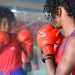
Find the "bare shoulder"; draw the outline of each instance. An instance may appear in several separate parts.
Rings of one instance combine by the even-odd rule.
[[[75,36],[72,36],[67,43],[66,48],[65,48],[65,57],[67,57],[68,58],[68,60],[73,60],[73,63],[75,61],[75,58],[74,58],[75,57]],[[74,59],[73,58],[74,58]]]
[[[56,70],[56,74],[54,75],[69,75],[70,72],[71,74],[71,72],[75,67],[75,57],[74,59],[75,55],[75,36],[72,36],[68,41],[66,45],[66,47],[63,55],[58,65]],[[63,67],[63,68],[62,69],[62,67]]]
[[[73,49],[75,46],[75,35],[71,37],[67,43],[67,48],[72,47],[71,49]]]

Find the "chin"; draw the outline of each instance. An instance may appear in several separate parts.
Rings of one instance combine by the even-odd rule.
[[[57,28],[62,29],[62,26],[58,25],[56,25]]]

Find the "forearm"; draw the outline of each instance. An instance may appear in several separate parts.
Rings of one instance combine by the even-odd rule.
[[[56,64],[55,64],[54,60],[50,59],[46,59],[45,62],[48,75],[55,75],[56,68]]]

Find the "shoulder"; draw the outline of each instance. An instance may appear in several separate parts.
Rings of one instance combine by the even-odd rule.
[[[69,61],[72,61],[70,60],[75,61],[74,56],[75,58],[75,35],[71,37],[70,38],[67,43],[64,54],[65,56],[65,58],[66,56]]]
[[[67,43],[67,47],[73,47],[74,46],[75,48],[75,35],[73,36],[71,36]]]

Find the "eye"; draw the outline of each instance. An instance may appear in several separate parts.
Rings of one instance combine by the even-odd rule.
[[[4,24],[4,27],[6,27],[6,23],[4,22],[3,26]]]

